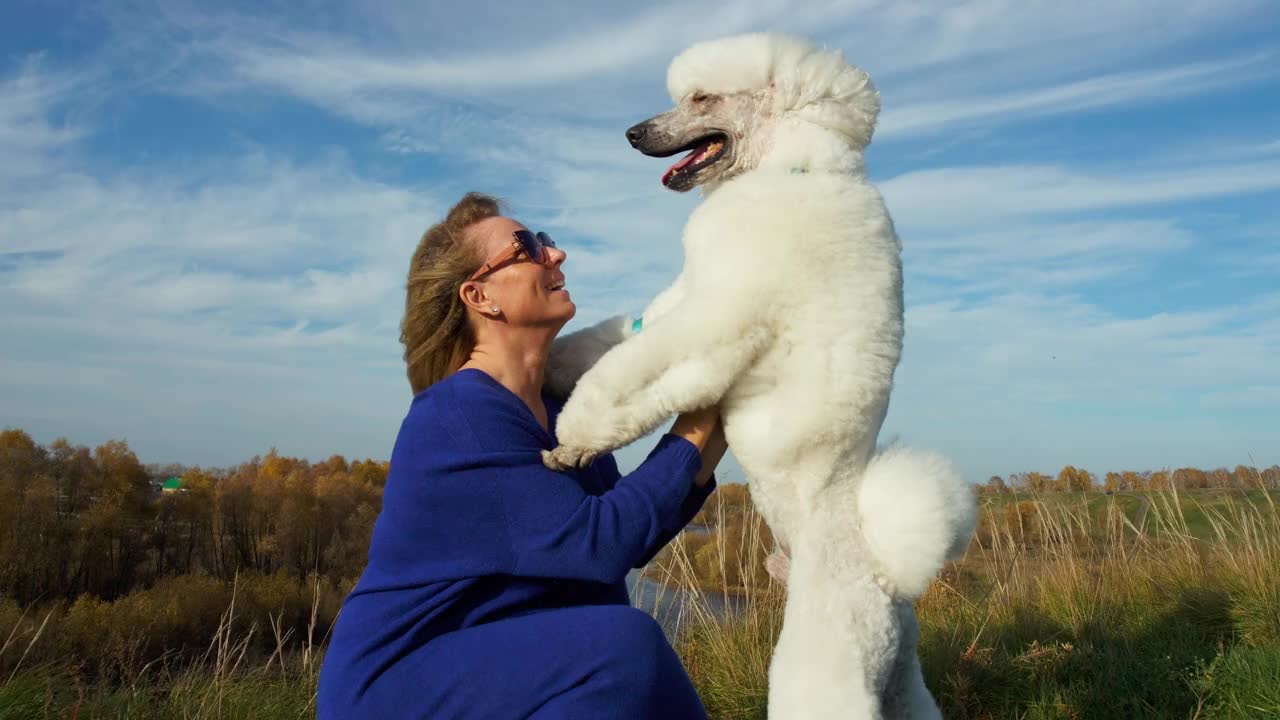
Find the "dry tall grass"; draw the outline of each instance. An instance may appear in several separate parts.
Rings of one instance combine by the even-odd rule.
[[[1270,494],[1214,493],[1212,503],[1172,490],[1128,500],[1095,494],[1035,496],[983,506],[981,527],[964,557],[946,569],[916,604],[922,631],[920,650],[928,684],[948,718],[1059,718],[1280,717],[1280,515]],[[673,623],[680,652],[711,714],[717,718],[764,718],[769,655],[780,628],[784,593],[759,567],[769,548],[758,517],[748,512],[743,533],[721,531],[710,539],[694,535],[678,539],[657,563],[668,591],[682,600]],[[742,578],[705,593],[709,576]],[[739,611],[719,611],[720,598],[743,598]],[[712,554],[722,566],[710,574],[697,560]]]
[[[33,630],[24,611],[9,619],[8,637],[0,649],[0,669],[7,670],[7,679],[0,683],[0,720],[27,720],[61,718],[102,718],[210,720],[249,718],[313,718],[319,665],[330,622],[321,606],[333,600],[318,578],[312,578],[308,612],[301,618],[287,583],[273,576],[251,576],[247,583],[237,577],[224,597],[221,584],[208,579],[184,578],[169,586],[109,603],[81,599],[58,619],[57,638],[50,638],[46,629],[57,610],[50,610]],[[205,636],[207,644],[202,650],[188,650],[185,642],[173,641],[174,627],[189,629],[191,621],[200,626],[203,617],[192,603],[213,601],[226,604]],[[17,638],[25,638],[25,649],[7,668],[4,662]],[[187,603],[180,607],[168,601],[181,595]],[[157,653],[154,643],[175,642]],[[205,598],[185,594],[190,590],[205,592]],[[191,614],[190,622],[182,621],[182,610]],[[293,637],[301,624],[302,638]]]

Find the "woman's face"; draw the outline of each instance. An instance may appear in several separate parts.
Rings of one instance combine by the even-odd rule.
[[[491,307],[499,307],[499,316],[513,327],[562,326],[574,316],[576,308],[564,286],[565,279],[561,266],[566,257],[565,252],[557,248],[543,248],[544,263],[533,262],[523,251],[475,282],[480,285],[486,302],[478,309],[491,317]],[[468,234],[477,247],[477,255],[482,263],[509,248],[514,240],[513,231],[527,229],[524,225],[507,217],[492,217],[479,222],[471,227]]]

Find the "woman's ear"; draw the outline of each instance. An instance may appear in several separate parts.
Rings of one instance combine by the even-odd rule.
[[[467,307],[482,315],[493,316],[499,313],[500,309],[494,301],[488,295],[481,283],[474,281],[466,281],[459,287],[459,297]]]

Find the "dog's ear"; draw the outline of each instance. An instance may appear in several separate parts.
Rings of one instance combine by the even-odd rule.
[[[856,67],[848,66],[832,82],[829,94],[806,105],[798,112],[805,120],[839,133],[859,149],[865,148],[870,142],[877,124],[880,107],[880,95],[867,73]]]

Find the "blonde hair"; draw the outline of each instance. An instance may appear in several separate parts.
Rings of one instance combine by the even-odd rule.
[[[401,337],[408,380],[415,395],[456,370],[466,361],[474,347],[474,333],[467,319],[466,308],[459,295],[459,288],[481,263],[473,244],[466,242],[466,229],[480,221],[501,214],[500,203],[495,197],[470,191],[450,209],[444,220],[431,227],[423,234],[413,255],[408,273],[405,312],[401,325]]]

